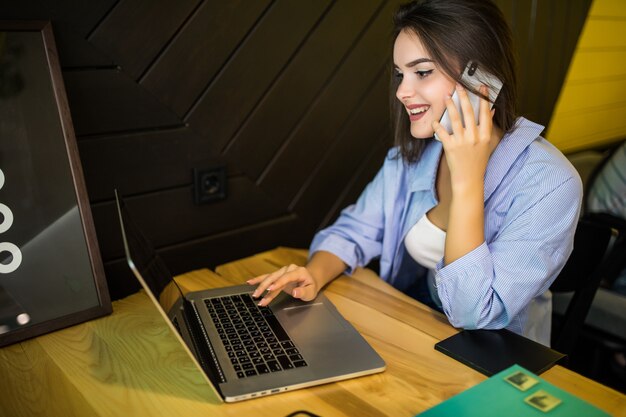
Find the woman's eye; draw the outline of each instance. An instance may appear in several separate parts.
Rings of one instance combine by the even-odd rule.
[[[395,78],[400,79],[404,78],[403,77],[403,73],[399,72],[400,71],[395,71]]]
[[[426,70],[422,71],[416,71],[416,73],[420,78],[424,78],[430,75],[433,71],[434,70]]]

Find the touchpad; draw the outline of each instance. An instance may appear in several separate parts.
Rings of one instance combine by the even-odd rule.
[[[324,303],[314,301],[310,303],[287,306],[274,312],[287,332],[292,337],[302,338],[305,337],[318,337],[319,334],[327,335],[341,333],[346,331],[342,321],[335,316],[332,311],[329,310]]]

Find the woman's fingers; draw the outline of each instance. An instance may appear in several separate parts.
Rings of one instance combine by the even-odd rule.
[[[260,306],[268,305],[282,290],[294,297],[307,301],[314,299],[317,294],[315,283],[307,269],[296,265],[289,265],[278,270],[272,273],[253,278],[246,282],[251,285],[259,285],[251,295],[256,298],[263,296],[259,303]]]
[[[475,115],[467,92],[463,86],[457,83],[456,89],[459,99],[463,115],[463,121],[466,131],[472,131],[476,124],[475,119]]]
[[[449,97],[447,97],[445,102],[449,117],[451,123],[453,136],[458,138],[462,138],[464,130],[463,123],[461,116],[458,110],[455,105],[454,101]]]
[[[317,288],[314,284],[310,284],[302,282],[301,284],[293,289],[291,293],[294,298],[302,299],[300,300],[304,301],[312,301],[316,297],[318,292]]]
[[[277,279],[287,271],[287,267],[283,267],[278,270],[272,273],[266,275],[264,279],[260,282],[257,288],[252,295],[254,298],[258,297],[266,291],[273,283]]]
[[[436,134],[440,141],[445,142],[449,140],[450,136],[448,132],[444,128],[438,121],[433,121],[432,125],[434,133]]]
[[[249,284],[250,285],[255,285],[263,281],[269,274],[264,274],[251,279],[250,279],[245,282]]]

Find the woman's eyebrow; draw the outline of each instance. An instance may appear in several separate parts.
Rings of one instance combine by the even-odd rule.
[[[419,58],[417,59],[412,61],[406,64],[406,67],[411,68],[421,63],[428,62],[435,62],[431,59],[427,58]]]

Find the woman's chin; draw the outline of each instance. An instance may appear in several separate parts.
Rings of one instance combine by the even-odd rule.
[[[426,140],[433,139],[434,137],[434,131],[430,131],[432,132],[414,132],[416,133],[411,132],[412,137],[417,140]]]

